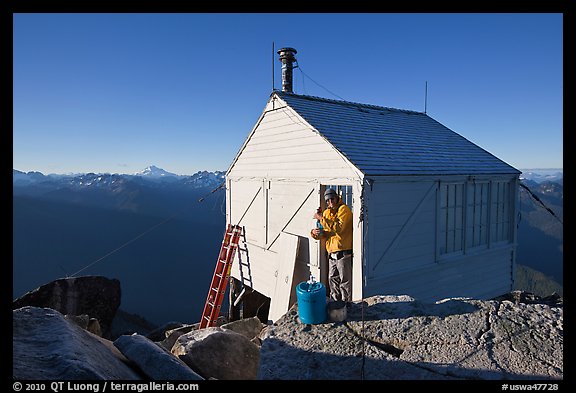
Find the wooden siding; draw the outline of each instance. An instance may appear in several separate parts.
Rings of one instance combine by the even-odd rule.
[[[309,125],[304,121],[290,108],[284,106],[264,113],[259,123],[245,144],[228,172],[228,176],[237,178],[241,177],[307,179],[315,179],[321,176],[357,177],[358,172],[344,157]]]
[[[363,254],[365,250],[364,243],[365,229],[362,220],[364,219],[363,214],[364,208],[362,205],[362,187],[363,179],[360,179],[352,184],[353,202],[353,207],[352,211],[353,215],[353,247],[352,270],[352,301],[360,301],[363,296]]]
[[[268,318],[274,322],[285,314],[291,306],[290,301],[294,286],[299,283],[293,283],[294,279],[295,263],[299,246],[299,237],[282,232],[278,239],[280,250],[277,273],[275,273],[275,284],[273,296],[271,298]]]
[[[293,182],[278,180],[261,180],[229,179],[229,218],[233,224],[242,217],[241,225],[245,227],[246,242],[242,244],[232,266],[231,275],[250,287],[269,297],[273,297],[278,271],[282,270],[282,246],[279,241],[282,233],[299,237],[299,244],[294,271],[294,286],[303,280],[307,280],[311,271],[317,278],[320,273],[318,263],[319,244],[308,235],[313,225],[312,215],[320,204],[319,185],[315,183]],[[292,288],[291,305],[295,301],[294,288]],[[250,209],[246,209],[252,203]]]
[[[284,232],[303,235],[307,235],[313,226],[313,221],[312,216],[315,210],[319,205],[318,187],[314,184],[271,181],[267,196],[268,200],[268,210],[266,226],[267,232],[268,245],[275,241],[280,232]]]
[[[231,275],[248,286],[269,297],[274,295],[276,279],[282,263],[278,241],[280,234],[284,233],[299,236],[299,246],[294,269],[293,286],[290,295],[290,305],[296,301],[295,286],[312,274],[318,279],[322,277],[320,256],[321,248],[319,242],[311,238],[309,234],[314,224],[312,215],[321,204],[320,184],[355,184],[358,191],[361,173],[323,137],[290,108],[281,101],[273,97],[226,174],[228,187],[227,222],[236,223],[240,218],[246,230],[246,242],[233,263]],[[355,288],[356,298],[361,298],[361,263],[355,269]],[[361,237],[355,235],[358,245],[357,256],[361,255]]]
[[[243,179],[228,179],[229,199],[228,208],[231,212],[232,223],[243,216],[241,224],[246,227],[246,241],[240,244],[240,249],[232,266],[231,275],[248,286],[269,297],[273,296],[278,275],[282,268],[283,259],[280,242],[281,233],[298,236],[299,242],[290,297],[290,306],[296,302],[295,286],[300,282],[307,280],[312,273],[319,281],[323,276],[321,269],[325,271],[326,266],[321,264],[320,253],[322,249],[320,242],[310,238],[310,231],[314,225],[313,214],[320,205],[320,182],[302,182],[282,180],[250,181]],[[353,186],[354,259],[353,266],[353,300],[360,300],[362,296],[362,226],[359,220],[361,205],[360,200],[361,188],[359,180],[353,183],[345,183]],[[260,211],[252,213],[252,208]],[[245,209],[251,204],[250,210]]]
[[[265,245],[265,211],[264,207],[265,199],[264,182],[261,180],[246,180],[242,181],[228,181],[230,199],[229,210],[227,213],[227,222],[244,226],[245,228],[245,235],[248,242],[258,245],[262,247]]]
[[[282,257],[279,252],[280,242],[269,250],[247,243],[241,243],[231,268],[231,276],[237,279],[247,286],[256,290],[267,297],[272,297],[275,289],[276,279],[278,272],[279,262]]]
[[[495,249],[477,255],[458,258],[446,262],[436,263],[412,271],[388,275],[377,279],[368,280],[368,284],[365,288],[364,297],[378,294],[389,295],[409,295],[421,301],[432,302],[452,297],[466,297],[478,299],[489,299],[503,294],[512,290],[512,246]]]
[[[439,300],[443,298],[463,296],[467,297],[488,298],[502,294],[512,289],[515,246],[514,241],[494,243],[487,247],[470,247],[463,253],[443,256],[439,260],[436,248],[437,233],[438,185],[455,179],[447,178],[412,181],[397,179],[393,181],[376,181],[372,184],[371,191],[365,191],[365,196],[367,217],[364,224],[368,237],[365,246],[367,250],[364,273],[365,285],[363,296],[369,296],[373,294],[407,294],[422,300]],[[512,201],[516,193],[515,188],[516,182],[512,181],[510,185],[510,195],[504,195],[505,199],[511,198],[512,208],[506,213],[510,222],[515,222],[516,207]],[[510,230],[514,231],[514,225]]]
[[[365,273],[368,279],[383,277],[434,263],[435,253],[435,216],[436,202],[435,193],[436,183],[432,181],[402,182],[393,183],[375,182],[369,195],[368,224],[369,247],[368,262]]]

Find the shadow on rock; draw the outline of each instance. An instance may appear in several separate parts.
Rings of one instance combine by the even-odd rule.
[[[347,312],[347,321],[361,321],[393,319],[415,317],[424,317],[428,316],[433,317],[445,318],[452,315],[458,315],[472,313],[477,311],[481,308],[467,299],[450,299],[435,303],[426,303],[415,300],[408,296],[376,296],[367,301],[352,303]],[[390,301],[391,298],[397,301]]]
[[[517,380],[552,379],[548,376],[517,374],[495,370],[467,368],[454,364],[448,364],[421,362],[407,362],[377,351],[366,346],[356,354],[351,356],[345,356],[319,351],[312,351],[296,348],[279,339],[269,338],[263,342],[261,354],[260,366],[257,379],[262,380],[508,380]]]

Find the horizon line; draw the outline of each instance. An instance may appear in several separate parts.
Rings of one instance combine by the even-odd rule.
[[[134,173],[106,172],[95,172],[91,171],[85,172],[74,172],[58,173],[54,172],[46,173],[36,170],[28,171],[24,171],[14,168],[13,167],[13,171],[17,171],[25,174],[32,173],[39,173],[45,176],[56,175],[60,176],[83,175],[87,174],[104,175],[118,175],[141,176],[146,176],[140,173],[143,171]],[[199,170],[191,174],[179,174],[171,172],[159,167],[155,168],[161,169],[170,174],[176,176],[191,176],[198,173],[205,172],[212,172],[210,173],[219,172],[226,172],[226,170],[212,170],[214,171],[206,170]]]
[[[175,176],[191,176],[198,173],[203,172],[226,172],[226,170],[199,170],[191,174],[179,174],[171,172],[163,168],[158,167],[154,165],[149,165],[143,170],[139,172],[134,173],[106,172],[95,172],[91,171],[85,172],[78,172],[56,173],[57,172],[46,173],[36,170],[28,171],[24,171],[14,168],[12,169],[25,174],[32,172],[39,173],[44,176],[57,175],[63,176],[78,175],[92,174],[99,175],[119,175],[142,176],[141,172],[150,167],[155,167]],[[552,170],[563,171],[563,167],[532,167],[530,168],[518,168],[521,172],[527,171],[544,170],[548,171]]]

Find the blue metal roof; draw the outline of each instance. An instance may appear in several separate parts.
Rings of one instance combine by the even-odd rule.
[[[521,172],[430,117],[425,113],[322,98],[277,91],[274,92],[283,100],[366,175],[419,175],[442,174],[517,174]]]

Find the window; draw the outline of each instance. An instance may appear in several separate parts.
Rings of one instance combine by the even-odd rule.
[[[439,187],[438,242],[438,256],[456,255],[488,247],[495,243],[512,241],[512,227],[513,191],[512,187],[513,181],[470,181],[466,182],[441,182]]]
[[[466,232],[466,247],[469,248],[473,247],[486,246],[488,242],[488,219],[489,197],[489,182],[473,182],[468,184],[467,191],[467,210],[466,215],[467,219]]]
[[[352,200],[352,186],[340,185],[326,185],[325,189],[331,188],[335,190],[342,198],[342,200],[351,210],[353,209]]]
[[[497,242],[510,240],[511,227],[510,218],[510,182],[497,181],[492,183],[492,193],[491,214],[490,218],[491,226],[490,230],[491,236],[491,242]]]
[[[440,188],[439,240],[440,254],[446,254],[463,250],[463,217],[464,183],[443,183]]]

